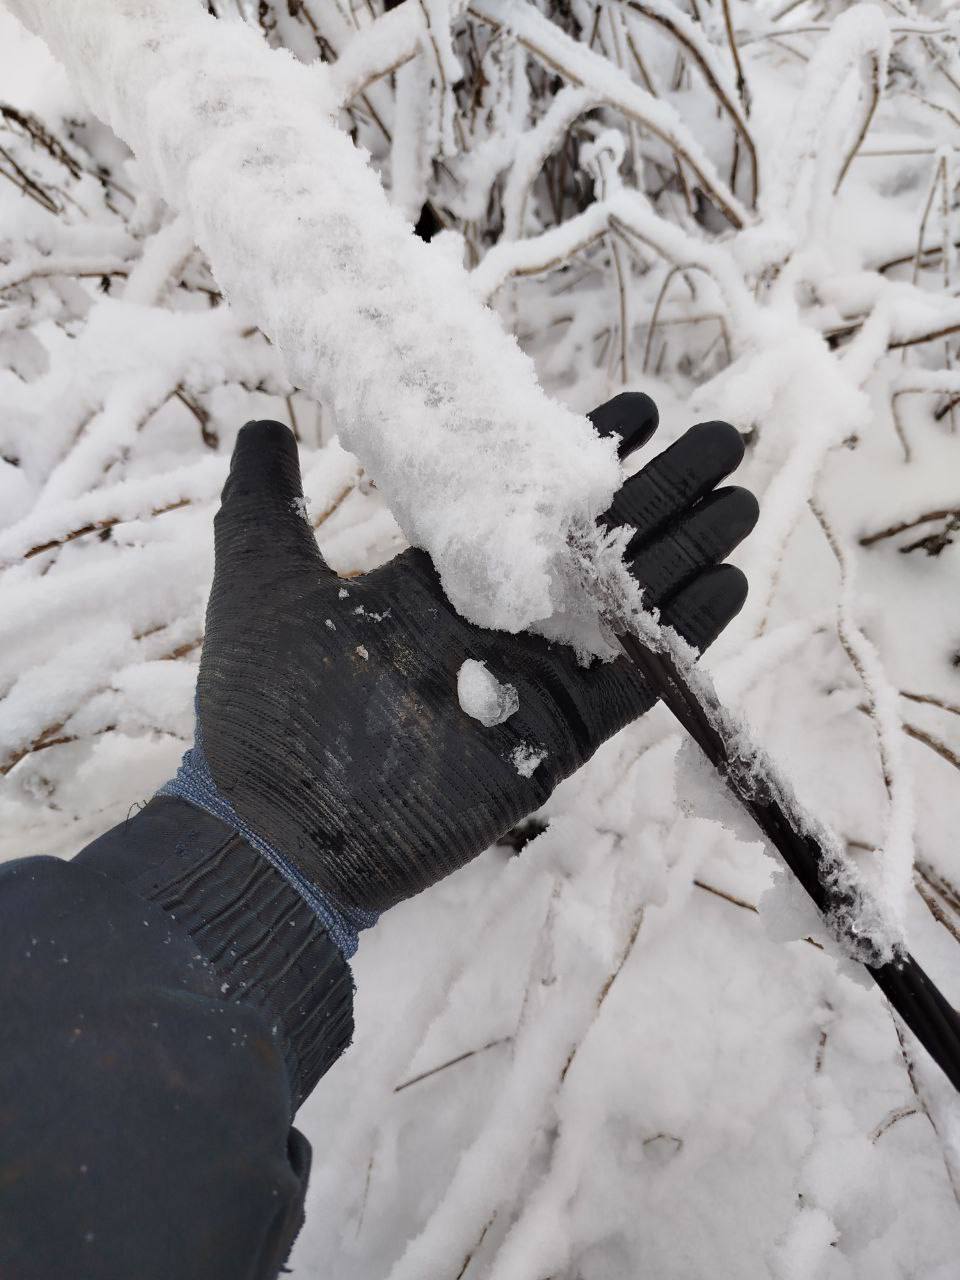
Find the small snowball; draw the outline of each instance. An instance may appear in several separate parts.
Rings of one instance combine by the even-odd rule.
[[[358,645],[355,651],[362,659],[367,660],[369,657],[369,653],[365,646],[361,645]]]
[[[489,728],[505,721],[519,709],[519,698],[515,687],[509,684],[503,684],[489,671],[483,661],[468,659],[462,665],[458,673],[457,688],[459,702],[463,711]]]
[[[341,587],[338,592],[338,598],[342,599],[346,599],[349,595],[349,591],[345,588]]]
[[[511,755],[511,759],[518,774],[523,777],[529,778],[546,757],[548,753],[543,749],[539,749],[528,744],[524,743],[514,749]]]
[[[336,630],[336,626],[332,619],[328,618],[325,621],[326,627],[334,632]]]

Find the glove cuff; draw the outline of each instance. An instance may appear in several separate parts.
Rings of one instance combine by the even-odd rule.
[[[295,1110],[352,1040],[353,1028],[353,984],[347,961],[314,911],[279,871],[233,829],[211,814],[179,798],[161,794],[132,818],[97,839],[74,860],[126,885],[138,895],[161,906],[188,932],[201,956],[215,971],[224,1002],[251,1003],[263,1010],[275,1035],[282,1040]]]
[[[243,820],[217,786],[206,758],[198,707],[197,709],[194,746],[184,754],[176,776],[161,787],[157,794],[180,797],[215,817],[232,829],[269,862],[290,885],[318,918],[345,958],[349,960],[357,951],[359,930],[374,926],[379,913],[343,907],[315,888],[294,863],[261,837]]]

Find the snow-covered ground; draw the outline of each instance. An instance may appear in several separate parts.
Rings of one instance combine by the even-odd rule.
[[[641,462],[698,419],[728,417],[750,440],[741,477],[761,496],[762,523],[737,557],[752,582],[747,608],[708,658],[719,688],[903,922],[910,947],[955,1005],[960,991],[960,545],[960,419],[957,141],[960,136],[960,28],[950,0],[729,4],[746,88],[739,96],[721,0],[543,3],[408,1],[371,31],[372,2],[261,6],[265,36],[309,61],[320,41],[342,56],[331,79],[350,127],[409,219],[428,201],[446,230],[422,252],[461,260],[535,363],[544,389],[579,414],[627,385],[653,394],[663,423]],[[960,1253],[960,1115],[943,1078],[895,1023],[876,989],[856,983],[808,939],[817,924],[770,892],[778,866],[695,788],[674,722],[661,708],[610,743],[548,803],[549,828],[518,855],[499,847],[364,934],[355,964],[358,1038],[299,1114],[316,1153],[306,1226],[293,1255],[294,1276],[359,1280],[621,1280],[625,1277],[954,1278]],[[251,415],[291,420],[300,435],[306,492],[323,553],[341,574],[364,572],[404,545],[382,492],[336,439],[347,389],[379,368],[371,349],[354,368],[333,367],[330,400],[311,399],[258,328],[265,318],[224,302],[186,219],[152,195],[142,169],[90,113],[46,51],[0,9],[0,857],[75,851],[170,777],[192,732],[192,695],[212,560],[212,518],[236,429]]]

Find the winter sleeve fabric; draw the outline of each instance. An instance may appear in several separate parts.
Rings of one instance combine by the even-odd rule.
[[[273,1280],[301,1223],[311,1148],[289,1122],[300,1101],[351,1039],[352,985],[348,966],[304,902],[267,861],[217,819],[178,799],[162,796],[69,861],[31,857],[0,866],[0,1279],[13,1280]]]

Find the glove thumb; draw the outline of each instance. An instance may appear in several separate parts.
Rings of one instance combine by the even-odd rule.
[[[292,432],[281,423],[267,420],[246,423],[238,434],[219,511],[215,519],[215,553],[217,574],[255,573],[259,578],[265,568],[271,574],[295,568],[324,568],[305,509],[297,445]]]

